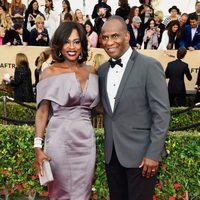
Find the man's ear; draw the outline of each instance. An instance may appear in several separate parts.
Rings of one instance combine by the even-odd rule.
[[[127,42],[129,43],[130,39],[130,35],[129,31],[127,31],[126,36],[127,37],[125,37]]]

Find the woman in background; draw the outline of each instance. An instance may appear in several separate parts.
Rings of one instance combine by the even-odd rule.
[[[97,46],[98,39],[98,35],[94,30],[94,28],[91,22],[91,21],[88,20],[88,22],[87,20],[84,26],[86,31],[86,33],[88,40],[88,46],[91,47],[96,48]]]
[[[173,7],[169,8],[168,12],[170,13],[170,16],[164,19],[164,21],[162,22],[166,28],[167,28],[170,22],[176,20],[178,20],[179,22],[180,18],[180,10],[176,7],[178,6],[171,6]]]
[[[44,27],[48,30],[49,38],[53,38],[52,37],[59,24],[59,17],[58,13],[54,10],[53,0],[45,0],[45,8],[43,12],[44,18],[45,16]]]
[[[36,26],[35,28],[31,30],[30,37],[30,45],[35,46],[48,46],[49,44],[49,37],[48,32],[46,28],[44,28],[44,18],[40,15],[38,15],[35,20]]]
[[[130,7],[128,3],[128,0],[119,0],[118,3],[119,8],[117,8],[116,12],[115,10],[115,15],[121,16],[125,21],[127,20],[129,15],[130,9]]]
[[[148,19],[150,20],[146,23],[148,24],[146,29],[145,30],[143,39],[143,43],[144,49],[157,49],[158,47],[158,32],[156,31],[155,24],[155,20],[153,19]]]
[[[5,30],[7,25],[6,18],[6,14],[5,9],[3,6],[2,7],[0,3],[0,26],[5,28]]]
[[[48,48],[46,49],[42,52],[40,56],[42,57],[39,59],[39,62],[42,62],[41,68],[41,72],[45,70],[46,68],[51,66],[54,62],[52,55],[52,51],[51,48]]]
[[[73,18],[74,16],[74,14],[72,10],[71,9],[70,2],[67,0],[63,0],[62,3],[63,10],[61,14],[60,15],[60,23],[64,22],[64,17],[66,13],[70,13],[72,16]]]
[[[28,7],[25,13],[25,17],[24,28],[28,30],[30,32],[34,27],[35,29],[35,20],[38,14],[39,15],[40,15],[44,17],[42,13],[39,10],[39,6],[37,0],[32,0],[28,6]]]
[[[3,40],[5,36],[5,31],[4,27],[1,27],[0,25],[0,46],[3,45]]]
[[[74,21],[82,25],[86,24],[85,23],[85,21],[82,11],[80,9],[76,9],[74,15]]]
[[[5,11],[8,12],[10,7],[10,3],[6,0],[0,0],[0,5],[4,7]]]
[[[167,29],[163,32],[162,39],[158,48],[158,50],[166,50],[177,49],[179,48],[179,44],[181,35],[180,30],[180,25],[178,20],[175,20],[171,22],[170,23]]]
[[[9,45],[7,46],[13,45],[14,40],[15,32],[13,29],[13,23],[11,17],[9,13],[6,13],[5,18],[6,16],[5,20],[6,20],[4,24],[5,26],[4,25],[5,31],[5,36],[3,40],[3,44]]]
[[[147,26],[147,23],[149,19],[153,17],[154,13],[154,9],[153,9],[151,4],[151,0],[139,0],[139,2],[143,5],[139,6],[139,17],[140,17],[142,21],[141,26],[141,27],[144,31]]]
[[[22,2],[22,0],[12,0],[10,7],[9,12],[12,18],[13,23],[16,24],[16,23],[18,24],[22,24],[23,26],[24,20],[25,15],[26,7]]]
[[[104,63],[106,62],[105,56],[102,54],[98,53],[97,55],[96,53],[93,59],[93,63],[96,70],[98,71],[99,67]]]
[[[9,84],[14,87],[14,99],[18,101],[25,102],[33,102],[34,100],[33,90],[32,86],[31,71],[29,67],[29,63],[28,59],[26,55],[22,53],[18,53],[16,56],[16,66],[14,75],[14,79],[12,76]]]
[[[155,23],[155,27],[157,31],[158,35],[158,44],[160,44],[162,37],[163,32],[165,29],[164,23],[163,25],[162,23],[164,15],[162,11],[158,10],[159,11],[155,11],[154,16]]]
[[[139,16],[139,7],[135,6],[133,6],[130,10],[128,18],[126,21],[127,24],[131,24],[132,22],[133,17],[135,16]]]

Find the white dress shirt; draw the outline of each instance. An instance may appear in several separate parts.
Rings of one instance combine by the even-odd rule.
[[[136,40],[137,40],[138,34],[138,30],[139,29],[133,28],[133,32]]]
[[[113,68],[110,67],[108,72],[107,79],[107,91],[110,104],[112,111],[114,110],[115,100],[116,95],[121,81],[123,75],[126,68],[126,66],[130,57],[132,53],[132,50],[130,46],[129,49],[123,54],[121,58],[123,66],[122,68],[120,65],[117,65]]]
[[[191,31],[191,39],[192,41],[196,32],[197,28],[192,28]]]

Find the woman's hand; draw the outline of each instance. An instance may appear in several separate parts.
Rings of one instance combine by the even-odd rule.
[[[41,35],[43,34],[39,34],[37,38],[36,37],[36,41],[41,40],[43,36]]]
[[[35,149],[36,155],[35,162],[34,160],[34,165],[36,169],[36,171],[40,173],[41,176],[43,176],[43,161],[46,160],[50,160],[50,159],[40,148],[36,147]]]

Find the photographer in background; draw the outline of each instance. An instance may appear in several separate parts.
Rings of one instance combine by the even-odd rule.
[[[139,1],[141,4],[141,6],[139,6],[139,16],[141,19],[142,20],[141,27],[143,30],[144,31],[147,27],[147,23],[150,18],[153,18],[154,14],[154,10],[151,4],[151,0],[139,0]]]
[[[98,0],[98,4],[95,5],[92,13],[92,19],[94,19],[98,17],[98,13],[100,6],[101,8],[103,4],[104,6],[108,11],[109,12],[111,13],[111,7],[107,4],[107,0]]]
[[[46,28],[44,28],[44,18],[42,16],[38,15],[37,16],[35,20],[36,26],[35,28],[31,30],[30,36],[30,40],[29,44],[32,46],[49,46],[49,37],[48,32]]]
[[[97,13],[99,15],[95,18],[94,23],[94,29],[96,33],[97,31],[98,36],[100,36],[101,30],[101,29],[103,25],[111,15],[110,11],[107,8],[107,4],[105,3],[101,3]],[[101,37],[99,37],[99,41],[98,42],[97,47],[101,47]]]
[[[102,3],[99,8],[97,14],[98,16],[95,18],[94,23],[95,30],[99,36],[101,32],[101,29],[106,20],[111,16],[111,12],[110,14],[109,10],[107,10],[107,7],[105,3]]]

